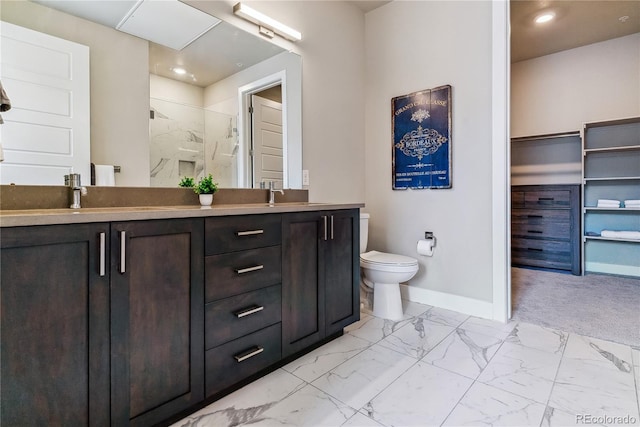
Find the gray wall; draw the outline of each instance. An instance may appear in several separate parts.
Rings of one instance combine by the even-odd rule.
[[[492,131],[491,127],[492,101],[492,6],[490,1],[435,1],[413,2],[395,1],[366,14],[366,120],[365,125],[366,147],[366,209],[371,215],[369,248],[412,256],[419,259],[420,269],[410,286],[488,302],[492,302]],[[390,98],[445,84],[452,85],[453,122],[452,141],[452,189],[392,191]],[[416,241],[424,236],[425,230],[434,232],[438,240],[433,257],[421,257],[416,254]]]

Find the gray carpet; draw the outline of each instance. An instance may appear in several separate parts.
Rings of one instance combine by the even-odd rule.
[[[625,344],[640,348],[640,279],[597,274],[590,274],[583,276],[519,268],[512,268],[512,315],[513,319],[575,333]]]

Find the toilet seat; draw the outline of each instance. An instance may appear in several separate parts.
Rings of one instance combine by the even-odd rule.
[[[360,266],[363,268],[367,268],[373,270],[391,272],[411,272],[417,270],[418,266],[418,262],[416,259],[406,256],[376,251],[372,251],[360,254]]]

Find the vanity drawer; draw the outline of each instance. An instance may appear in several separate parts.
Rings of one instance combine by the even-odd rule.
[[[571,199],[569,190],[531,190],[525,192],[525,207],[530,208],[569,208],[570,206]]]
[[[205,222],[205,255],[212,255],[263,247],[278,245],[281,243],[281,215],[275,214],[271,215],[253,215],[207,218]]]
[[[571,225],[570,221],[572,213],[568,210],[558,209],[512,209],[512,235],[517,236],[529,237],[562,239],[569,240],[571,237]]]
[[[205,303],[277,284],[281,283],[281,246],[268,247],[205,257]]]
[[[205,355],[205,366],[206,396],[211,396],[279,361],[281,357],[281,324],[278,323],[207,351]]]
[[[281,285],[277,285],[246,293],[207,304],[205,308],[205,349],[209,349],[255,331],[264,327],[281,321]]]
[[[566,269],[570,270],[572,265],[572,259],[571,245],[569,241],[541,240],[537,239],[517,238],[512,238],[512,263],[517,264],[558,269]]]

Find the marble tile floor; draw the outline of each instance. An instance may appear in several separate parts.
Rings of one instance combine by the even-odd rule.
[[[386,321],[363,313],[360,321],[346,329],[344,335],[178,422],[174,426],[212,427],[249,425],[254,426],[529,426],[640,425],[640,349],[620,344],[520,322],[497,323],[438,308],[406,302],[404,320],[397,322]]]

